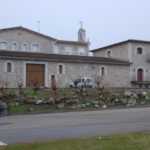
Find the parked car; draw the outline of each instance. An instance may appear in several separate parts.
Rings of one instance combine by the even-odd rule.
[[[91,88],[95,87],[94,81],[92,79],[88,78],[79,78],[81,79],[77,79],[70,83],[70,87],[76,88],[79,87],[84,87]]]

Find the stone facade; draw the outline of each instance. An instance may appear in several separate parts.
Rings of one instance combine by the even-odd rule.
[[[22,83],[22,78],[24,75],[24,66],[23,68],[24,62],[20,61],[6,60],[0,60],[0,84],[2,84],[2,85],[6,83],[8,83],[8,87],[11,88],[16,88],[18,83],[21,81]],[[12,64],[12,72],[10,72],[8,73],[6,69],[6,66],[7,62],[11,62]]]
[[[112,49],[112,53],[115,57],[113,58],[119,58],[120,60],[108,58],[102,58],[98,56],[104,57],[106,52],[105,51],[97,51],[94,55],[99,57],[90,56],[92,57],[88,56],[89,45],[85,40],[85,30],[83,30],[84,34],[82,41],[68,41],[58,40],[42,34],[33,31],[22,27],[15,27],[17,28],[1,29],[0,32],[0,84],[7,83],[7,87],[12,88],[16,88],[21,81],[26,88],[27,72],[27,64],[44,64],[44,87],[51,87],[51,78],[53,74],[56,78],[57,86],[60,87],[68,87],[72,81],[81,78],[90,78],[94,80],[99,76],[102,76],[102,68],[104,69],[104,73],[103,77],[102,82],[105,87],[115,87],[117,88],[130,87],[130,80],[129,75],[130,69],[129,57],[129,48],[132,47],[128,44],[124,44],[119,47]],[[62,73],[59,72],[59,65],[63,66],[62,67]],[[82,30],[78,33],[81,34]],[[11,70],[9,67],[11,64]],[[123,48],[123,52],[121,51]]]
[[[3,49],[15,51],[24,51],[33,52],[40,53],[38,52],[45,53],[53,53],[71,55],[80,55],[87,56],[89,50],[88,43],[82,43],[78,41],[64,41],[55,39],[48,36],[46,36],[40,33],[38,33],[22,27],[11,28],[13,29],[0,30],[0,49]]]
[[[134,81],[138,80],[137,79],[137,71],[139,68],[143,69],[144,73],[144,81],[150,81],[150,62],[148,61],[149,57],[150,49],[150,42],[149,44],[145,43],[132,43],[130,48],[131,54],[130,60],[133,64],[131,66],[130,72],[131,76],[131,80]],[[139,47],[143,49],[143,51],[141,55],[137,54],[137,48],[139,48]]]
[[[142,69],[143,71],[143,82],[150,82],[150,63],[149,59],[150,53],[150,42],[148,41],[131,40],[127,40],[129,41],[126,41],[119,43],[104,47],[104,48],[97,49],[93,51],[94,55],[94,56],[103,57],[108,57],[107,52],[110,51],[111,51],[111,58],[115,58],[129,61],[130,63],[131,61],[130,70],[128,74],[128,78],[130,79],[130,82],[134,81],[138,81],[138,69]],[[140,55],[138,52],[138,48],[140,48],[142,52],[141,53]]]
[[[45,86],[47,87],[51,87],[51,75],[55,75],[58,87],[69,87],[69,84],[76,79],[82,78],[85,77],[90,78],[94,80],[99,76],[101,75],[101,67],[105,67],[105,75],[103,78],[102,82],[105,87],[114,87],[119,88],[127,87],[130,85],[128,77],[129,68],[128,66],[112,65],[94,64],[74,63],[68,63],[42,62],[30,61],[10,60],[0,60],[0,82],[5,81],[7,81],[8,87],[12,88],[16,88],[18,83],[23,82],[25,88],[26,86],[26,64],[45,64]],[[11,62],[13,64],[13,68],[12,72],[6,72],[6,64],[7,62]],[[63,65],[63,73],[59,75],[58,68],[59,64]]]
[[[110,47],[106,48],[103,49],[103,48],[99,51],[95,51],[94,54],[94,56],[104,57],[108,57],[108,53],[110,50],[111,54],[111,57],[114,58],[123,60],[127,60],[128,62],[129,58],[129,54],[128,50],[129,48],[129,44],[125,44],[127,43],[119,45],[118,45],[114,47]]]

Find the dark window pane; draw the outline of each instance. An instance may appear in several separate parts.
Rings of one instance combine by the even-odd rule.
[[[63,66],[61,65],[59,65],[59,74],[62,74],[63,72]]]
[[[140,54],[140,56],[143,52],[143,50],[140,46],[138,49],[137,47],[137,54]]]
[[[12,64],[11,63],[7,63],[7,72],[12,72]]]
[[[107,54],[108,57],[111,57],[111,51],[108,51]]]
[[[104,76],[105,74],[105,68],[103,66],[101,69],[101,75]]]

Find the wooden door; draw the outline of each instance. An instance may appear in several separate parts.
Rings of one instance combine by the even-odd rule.
[[[137,74],[137,80],[139,81],[143,81],[144,80],[144,76],[143,69],[138,69]]]
[[[45,65],[41,64],[27,64],[26,67],[26,83],[27,87],[32,87],[36,86],[39,87],[44,86],[45,76]]]

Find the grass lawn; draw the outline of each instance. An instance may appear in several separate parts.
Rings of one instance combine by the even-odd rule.
[[[1,146],[0,150],[150,150],[150,134],[147,134],[137,133],[135,134],[117,135],[109,137],[105,137],[87,138],[75,139],[63,140],[59,140],[42,143],[25,144],[15,145],[11,145],[7,147],[3,148]]]

